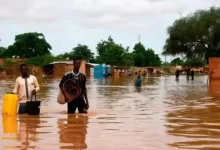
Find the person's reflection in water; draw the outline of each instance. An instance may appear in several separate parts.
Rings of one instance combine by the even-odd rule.
[[[69,150],[78,149],[87,149],[86,138],[87,132],[88,116],[78,115],[80,116],[74,115],[68,115],[68,118],[66,119],[58,119],[58,125],[60,137],[60,145],[61,143],[60,149],[71,149]],[[68,123],[65,123],[66,122]]]
[[[176,76],[176,81],[179,81],[179,77],[180,73],[179,69],[177,69],[175,74]]]
[[[137,92],[140,93],[141,92],[141,88],[140,87],[136,87]]]
[[[35,148],[37,147],[33,146],[35,145],[31,146],[31,142],[35,143],[36,141],[36,130],[38,127],[40,123],[40,119],[39,116],[19,116],[19,134],[18,132],[20,143],[21,141],[20,150],[36,149]]]

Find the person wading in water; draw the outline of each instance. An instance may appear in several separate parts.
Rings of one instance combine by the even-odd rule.
[[[187,72],[187,74],[186,79],[189,80],[190,74],[190,68],[188,68],[186,72]]]
[[[191,79],[194,80],[194,70],[192,70],[191,73]]]
[[[87,95],[86,82],[86,77],[83,73],[79,72],[80,67],[81,63],[81,61],[79,60],[73,60],[73,70],[70,72],[68,72],[65,74],[60,82],[61,83],[59,85],[61,90],[63,86],[65,82],[65,81],[69,80],[73,80],[75,83],[80,89],[80,94],[76,98],[71,101],[67,103],[67,106],[68,114],[74,114],[76,110],[77,107],[80,114],[81,113],[87,113],[87,111],[89,108],[89,103]],[[62,93],[64,93],[63,90]]]
[[[179,78],[180,72],[178,68],[176,71],[176,79],[178,82]]]
[[[135,87],[140,88],[141,86],[141,78],[139,74],[138,76],[135,83]]]
[[[18,114],[25,114],[27,113],[26,106],[26,102],[31,99],[31,96],[36,95],[40,88],[36,77],[32,75],[29,74],[28,70],[28,66],[25,64],[21,64],[20,66],[20,70],[21,76],[16,79],[14,90],[13,89],[12,93],[17,94],[18,94],[19,98],[20,105],[19,106]]]

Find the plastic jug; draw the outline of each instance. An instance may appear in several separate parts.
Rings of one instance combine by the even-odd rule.
[[[18,95],[14,94],[5,94],[3,100],[2,111],[2,115],[4,116],[8,116],[12,117],[17,115],[17,111],[18,99]]]
[[[2,118],[3,128],[3,132],[6,133],[17,133],[17,117],[8,117],[4,116],[6,117],[3,116]]]

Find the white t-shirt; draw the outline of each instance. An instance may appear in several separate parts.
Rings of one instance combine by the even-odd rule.
[[[31,99],[31,94],[33,90],[36,90],[36,92],[39,91],[40,87],[39,89],[39,85],[36,77],[32,75],[30,75],[28,79],[27,77],[28,93],[29,97],[28,100],[26,94],[25,79],[21,77],[21,76],[16,79],[15,86],[13,92],[13,93],[18,94],[20,103],[26,103],[26,101]]]

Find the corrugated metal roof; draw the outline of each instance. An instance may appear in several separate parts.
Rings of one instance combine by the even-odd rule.
[[[55,61],[51,63],[49,64],[73,64],[73,61]]]
[[[66,60],[68,61],[55,61],[49,64],[52,64],[50,65],[55,64],[73,64],[73,61],[69,60],[71,61]],[[102,65],[101,64],[89,63],[85,63],[92,66]],[[108,66],[110,67],[110,65],[105,65]]]
[[[89,63],[85,63],[92,66],[96,66],[101,64]]]

